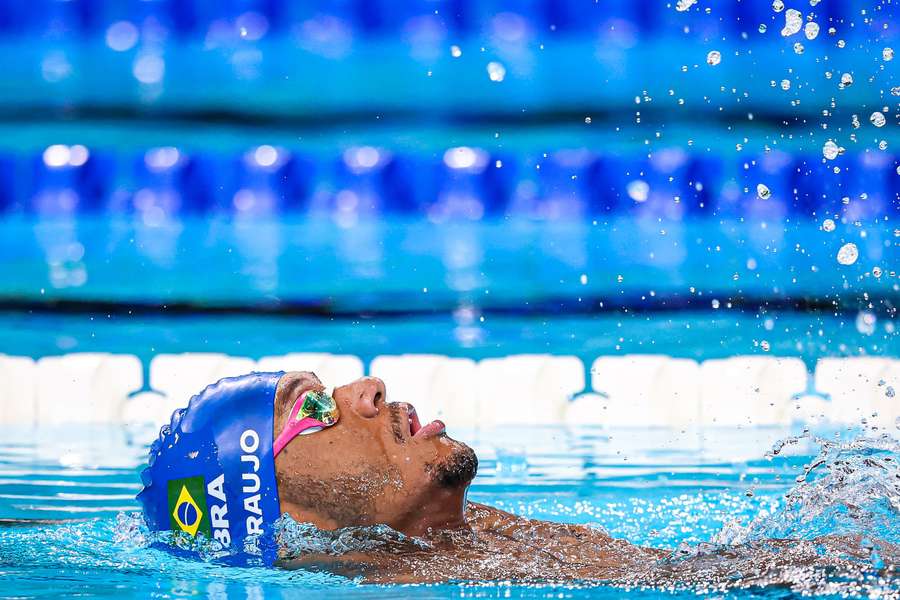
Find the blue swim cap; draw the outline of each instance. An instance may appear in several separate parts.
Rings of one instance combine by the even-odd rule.
[[[228,551],[227,563],[240,565],[272,565],[278,556],[273,525],[280,515],[273,451],[274,408],[277,385],[284,372],[272,373],[256,373],[220,380],[192,398],[187,408],[174,411],[170,424],[163,427],[150,449],[148,465],[141,473],[144,488],[138,495],[148,527],[153,531],[180,531],[195,536],[201,533],[218,542]]]

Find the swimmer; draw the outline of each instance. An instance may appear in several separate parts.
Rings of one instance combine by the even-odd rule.
[[[504,580],[525,582],[574,581],[650,586],[692,585],[709,589],[733,586],[788,585],[839,572],[846,576],[865,574],[873,547],[854,539],[835,537],[807,541],[771,540],[684,557],[673,557],[672,551],[637,546],[591,527],[529,519],[467,500],[467,490],[477,471],[478,459],[470,446],[450,438],[440,420],[422,424],[412,404],[390,402],[384,381],[368,376],[328,391],[314,374],[306,372],[249,375],[221,381],[193,399],[187,411],[178,412],[152,449],[150,465],[144,472],[145,489],[139,496],[151,529],[179,531],[195,537],[201,531],[233,551],[258,556],[261,562],[291,569],[320,570],[379,583],[417,583],[468,580]],[[274,523],[282,513],[324,531],[385,525],[402,534],[359,550],[340,553],[314,549],[302,552],[280,543]],[[884,571],[892,571],[899,552],[888,544],[877,545]]]

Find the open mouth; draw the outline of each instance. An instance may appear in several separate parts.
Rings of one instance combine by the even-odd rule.
[[[428,438],[443,434],[445,431],[445,424],[439,420],[435,420],[423,426],[420,421],[414,405],[408,404],[407,420],[408,424],[410,437],[417,438]]]
[[[422,427],[415,408],[410,404],[407,416],[408,418],[409,432],[410,436],[415,436],[417,432],[421,430]]]

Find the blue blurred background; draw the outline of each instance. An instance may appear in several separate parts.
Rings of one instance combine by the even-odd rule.
[[[896,3],[885,0],[803,2],[799,31],[788,31],[790,10],[766,0],[713,2],[651,0],[393,1],[292,2],[285,0],[6,0],[0,11],[0,352],[39,355],[61,351],[95,349],[137,352],[210,349],[258,354],[282,331],[332,325],[312,346],[367,355],[386,349],[453,352],[561,351],[582,354],[656,350],[699,357],[759,351],[760,331],[781,354],[898,353],[894,334],[900,213],[897,137]],[[859,258],[844,265],[836,257],[846,244],[854,244]],[[801,323],[773,326],[775,313]],[[223,330],[223,318],[241,321]]]
[[[688,548],[698,543],[833,534],[898,541],[896,447],[886,438],[853,440],[860,425],[873,437],[897,431],[900,376],[897,326],[900,223],[899,0],[0,0],[0,572],[0,596],[185,596],[258,598],[327,590],[338,598],[357,590],[314,575],[228,571],[143,549],[137,521],[116,513],[135,510],[146,441],[208,382],[256,369],[315,369],[330,387],[369,373],[386,379],[391,399],[415,402],[423,419],[445,418],[453,436],[473,443],[481,462],[471,497],[531,517],[597,525],[636,544]],[[598,596],[598,588],[510,586],[464,588],[471,597]],[[885,594],[882,576],[836,583],[800,570],[794,590]],[[66,526],[3,527],[3,519],[98,518]],[[416,589],[428,597],[460,597],[462,587]],[[824,445],[807,430],[846,435]],[[372,587],[365,594],[398,595],[397,589]]]

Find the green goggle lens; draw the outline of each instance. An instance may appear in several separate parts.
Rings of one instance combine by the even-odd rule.
[[[316,391],[312,391],[305,395],[303,404],[295,417],[298,421],[308,417],[316,420],[326,425],[332,425],[337,421],[338,415],[338,411],[336,403],[332,396],[324,392]]]

